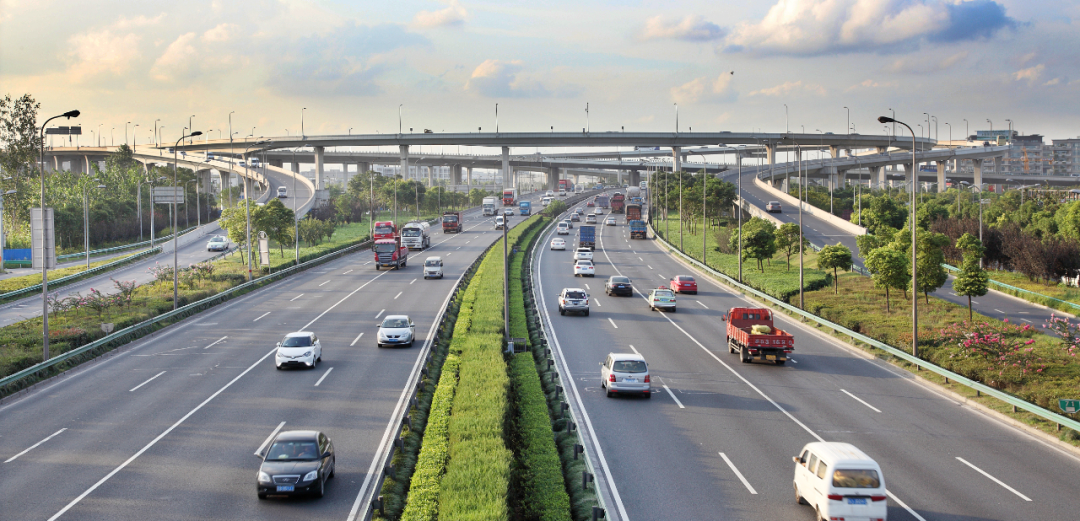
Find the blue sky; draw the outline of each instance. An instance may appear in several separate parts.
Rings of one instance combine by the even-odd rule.
[[[578,130],[586,126],[586,102],[591,130],[674,131],[676,102],[682,130],[777,131],[844,132],[848,111],[856,133],[882,133],[874,118],[891,110],[917,130],[925,111],[936,117],[939,139],[964,136],[966,118],[970,130],[1007,127],[1055,138],[1080,137],[1080,3],[1043,0],[774,0],[762,2],[702,1],[538,1],[400,0],[396,2],[293,0],[159,2],[28,0],[0,0],[0,95],[30,93],[41,102],[43,115],[79,108],[87,141],[92,130],[121,143],[126,122],[138,123],[137,142],[146,143],[157,118],[164,137],[174,141],[193,114],[194,128],[227,137],[229,111],[237,135],[276,136],[300,131],[302,111],[307,134],[397,132],[399,103],[405,129],[461,132],[494,129],[497,102],[500,131]]]

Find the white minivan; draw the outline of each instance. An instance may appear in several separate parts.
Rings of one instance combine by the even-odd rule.
[[[856,519],[874,521],[885,521],[887,514],[886,487],[880,467],[872,458],[851,444],[839,442],[814,442],[806,445],[798,456],[792,457],[796,464],[793,483],[797,502],[809,504],[815,511],[818,519]]]
[[[433,278],[443,279],[443,259],[439,256],[429,256],[424,263],[424,279]]]

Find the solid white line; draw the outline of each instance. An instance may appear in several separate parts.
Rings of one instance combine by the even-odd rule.
[[[146,380],[135,387],[129,390],[129,392],[132,392],[138,389],[165,373],[167,371],[161,371],[161,372]]]
[[[227,336],[223,336],[223,337],[212,343],[203,348],[205,349],[204,350],[209,348],[223,341],[229,337]]]
[[[748,490],[752,494],[756,495],[757,493],[755,489],[751,485],[733,463],[726,455],[724,452],[719,452],[719,454],[723,459]]]
[[[617,329],[618,327],[610,317],[608,319],[612,326]]]
[[[678,399],[666,384],[663,384],[663,387],[668,393],[675,402],[681,409],[685,409],[685,406]]]
[[[709,309],[707,305],[706,305],[700,301],[695,301],[703,307],[707,309]]]
[[[281,429],[286,423],[285,421],[282,421],[270,434],[260,445],[253,455],[260,456],[263,450],[274,438]]]
[[[350,345],[350,347],[355,345],[358,341],[364,334],[362,331],[352,342]]]
[[[111,471],[89,488],[70,502],[47,521],[54,521],[59,518],[83,499],[127,466],[189,418],[262,362],[276,352],[276,348],[269,351],[246,369],[186,414],[133,455]]]
[[[844,389],[840,389],[842,392],[876,412],[881,413],[882,411],[873,406],[849,392]]]
[[[393,298],[395,299],[399,298],[403,293],[404,292],[400,292]]]
[[[410,285],[416,282],[417,279],[414,278],[410,283]]]
[[[256,322],[262,318],[268,315],[271,312],[267,312],[253,320],[253,322]]]
[[[956,459],[975,470],[996,483],[1028,502],[1032,501],[1031,499],[1005,483],[967,461],[961,457],[956,457]]]
[[[329,374],[333,369],[333,367],[330,367],[318,380],[314,385],[314,386],[318,387],[322,382]]]
[[[323,283],[319,284],[319,288],[320,287],[330,282],[330,280],[326,280],[328,281],[324,281]]]
[[[290,298],[290,302],[294,301],[303,296],[305,294],[300,294],[295,297],[291,299]]]
[[[347,271],[342,274],[347,274],[352,272],[353,271],[355,270],[351,269]]]
[[[28,448],[4,461],[5,464],[12,461],[27,453],[33,449],[41,445],[50,439],[54,437],[68,429],[66,428],[61,428],[61,429],[49,436],[41,440]]]
[[[385,311],[385,309],[382,309],[376,316],[375,318],[379,318]]]

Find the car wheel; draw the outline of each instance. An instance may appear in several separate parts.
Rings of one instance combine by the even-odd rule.
[[[278,370],[282,370],[282,366],[280,365],[275,364],[276,369]]]
[[[795,497],[797,506],[798,505],[802,505],[806,503],[800,494],[797,485],[793,485],[794,487]]]
[[[267,499],[267,494],[261,493],[257,493],[258,497],[260,500],[264,500]]]
[[[644,398],[647,399],[651,399],[652,394],[651,391],[646,391],[644,395]]]
[[[672,313],[674,313],[678,310],[677,309],[676,307],[672,307],[671,310]]]
[[[323,498],[325,491],[325,480],[320,478],[317,489],[314,491],[313,495],[317,498]]]
[[[787,360],[776,360],[776,365],[785,365],[786,361]]]
[[[414,338],[413,340],[412,338],[408,344],[408,347],[413,347],[414,342]]]
[[[377,264],[375,266],[376,271],[380,271],[380,266],[381,265]]]
[[[585,316],[589,316],[590,315],[590,311],[588,310],[587,309],[584,313]]]
[[[565,309],[564,309],[560,307],[559,309],[560,315],[566,316],[565,315]]]
[[[822,516],[821,511],[820,513],[820,508],[815,508],[816,516],[819,521],[826,521],[826,518]]]
[[[740,351],[740,361],[743,363],[750,363],[751,361],[749,357],[747,356],[745,352]]]
[[[735,352],[734,348],[731,344],[730,342],[730,338],[726,338],[726,341],[725,341],[728,347],[729,353],[733,353]]]
[[[336,458],[332,460],[330,474],[329,472],[328,478],[334,478],[336,473]]]

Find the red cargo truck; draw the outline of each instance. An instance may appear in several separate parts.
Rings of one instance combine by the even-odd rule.
[[[399,236],[391,239],[379,239],[374,242],[373,249],[375,256],[375,267],[377,271],[384,267],[392,267],[399,269],[406,267],[409,249],[401,243],[401,238]]]
[[[625,205],[625,198],[624,194],[616,192],[611,198],[610,203],[611,209],[611,213],[623,213]]]
[[[394,222],[390,221],[383,222],[375,222],[373,236],[373,240],[386,239],[393,239],[398,236],[397,229]]]
[[[723,318],[727,325],[727,341],[729,353],[739,353],[741,362],[748,363],[754,360],[774,361],[778,365],[783,365],[794,348],[793,335],[776,328],[773,324],[772,310],[762,308],[738,308],[732,308]]]
[[[460,212],[444,212],[442,219],[442,227],[444,233],[457,233],[462,231],[461,215]]]

